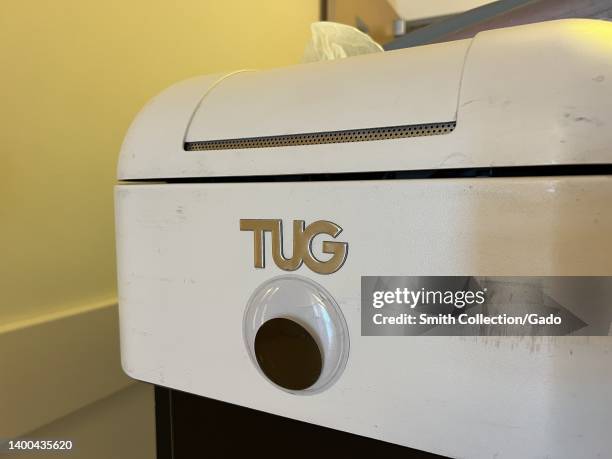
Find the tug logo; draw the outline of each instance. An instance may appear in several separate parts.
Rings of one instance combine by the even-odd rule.
[[[307,226],[303,220],[293,220],[293,250],[291,258],[286,258],[283,254],[283,236],[282,219],[240,219],[240,231],[253,231],[254,239],[254,267],[259,268],[265,268],[265,233],[270,231],[272,240],[272,257],[276,265],[281,269],[287,271],[297,270],[303,263],[314,272],[321,274],[332,274],[341,268],[346,259],[348,251],[348,243],[342,242],[322,241],[322,253],[332,255],[327,261],[320,261],[312,254],[312,246],[313,240],[317,235],[324,234],[328,235],[335,239],[342,231],[341,227],[332,222],[321,220],[314,222]]]

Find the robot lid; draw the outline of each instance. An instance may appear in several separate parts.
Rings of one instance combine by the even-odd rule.
[[[386,171],[403,171],[516,166],[612,164],[612,23],[593,20],[561,20],[481,32],[472,39],[443,43],[328,62],[314,63],[264,71],[244,71],[193,78],[170,87],[147,104],[130,127],[122,148],[118,171],[119,180],[153,180]]]

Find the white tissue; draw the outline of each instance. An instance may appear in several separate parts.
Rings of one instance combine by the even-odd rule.
[[[312,37],[305,50],[303,60],[304,63],[339,59],[352,56],[377,52],[382,52],[383,48],[366,34],[353,27],[339,23],[329,22],[316,22],[311,24],[311,29]]]

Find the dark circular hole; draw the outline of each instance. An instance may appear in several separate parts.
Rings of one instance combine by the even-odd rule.
[[[313,385],[319,378],[322,368],[322,357],[318,346],[311,334],[303,327],[294,321],[286,318],[274,318],[264,323],[257,331],[254,345],[257,362],[264,373],[270,380],[282,387],[292,390],[303,390]]]

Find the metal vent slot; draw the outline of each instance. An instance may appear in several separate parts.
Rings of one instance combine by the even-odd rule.
[[[398,126],[324,132],[284,135],[261,137],[230,139],[203,141],[185,142],[184,147],[185,151],[194,151],[240,149],[267,148],[290,146],[372,141],[424,136],[444,135],[453,131],[456,126],[456,121],[448,122]]]

